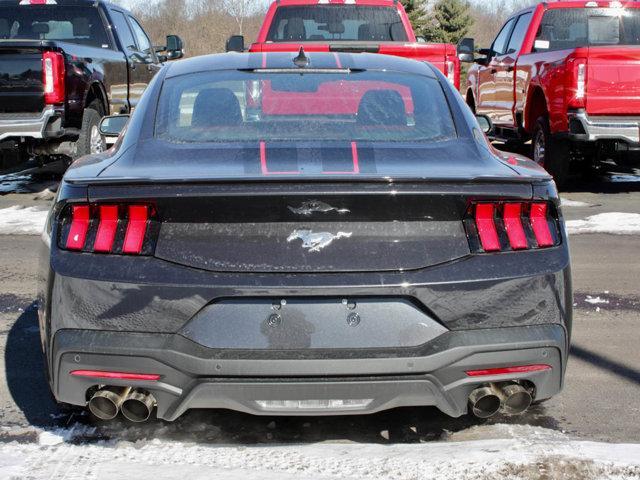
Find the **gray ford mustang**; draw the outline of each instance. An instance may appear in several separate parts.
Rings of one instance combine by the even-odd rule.
[[[572,320],[570,268],[567,241],[557,191],[549,175],[530,160],[497,152],[486,142],[487,119],[476,119],[444,77],[431,65],[385,55],[301,52],[258,54],[231,53],[194,58],[169,64],[156,76],[112,150],[77,161],[64,176],[44,233],[39,315],[42,343],[51,390],[58,402],[87,407],[100,419],[110,419],[121,413],[131,421],[144,421],[151,415],[172,421],[191,408],[226,408],[261,415],[324,415],[369,413],[400,406],[435,406],[450,416],[523,413],[532,402],[549,398],[562,389]],[[101,127],[104,134],[118,134],[122,117],[106,117]]]

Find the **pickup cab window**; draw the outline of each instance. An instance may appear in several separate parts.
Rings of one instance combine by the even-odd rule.
[[[640,45],[640,11],[634,8],[625,9],[599,8],[578,9],[574,8],[559,8],[548,10],[544,15],[536,36],[536,51],[550,51],[570,49],[586,46],[611,45]]]
[[[23,39],[54,40],[101,48],[110,48],[110,43],[103,22],[97,9],[92,6],[33,5],[16,5],[8,7],[0,7],[0,39]]]
[[[128,24],[124,15],[120,12],[116,11],[111,11],[112,19],[121,42],[124,49],[129,52],[133,52],[137,51],[136,43],[132,32]]]
[[[509,54],[514,53],[518,53],[521,49],[524,38],[528,30],[530,20],[531,20],[532,13],[530,12],[519,16],[516,23],[512,33],[508,44],[506,53]]]
[[[408,41],[407,35],[399,13],[395,8],[371,6],[349,6],[340,4],[338,7],[329,5],[295,6],[279,7],[276,12],[267,37],[267,41],[276,42],[299,41]]]
[[[129,21],[136,39],[138,49],[146,55],[151,59],[152,53],[151,42],[142,28],[138,23],[133,17],[129,16]]]
[[[492,46],[492,51],[493,55],[502,55],[506,52],[507,44],[513,25],[515,21],[515,18],[512,18],[505,24],[495,39]]]

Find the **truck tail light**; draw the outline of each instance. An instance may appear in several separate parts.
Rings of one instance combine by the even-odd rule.
[[[155,242],[159,228],[154,208],[150,205],[138,204],[78,204],[69,206],[63,209],[58,219],[58,244],[61,249],[91,253],[123,254],[136,255],[150,255],[154,252]]]
[[[455,76],[456,70],[455,66],[455,62],[451,60],[447,60],[445,63],[445,71],[444,73],[450,83],[455,86],[456,82]]]
[[[59,104],[64,102],[65,98],[65,72],[64,57],[60,52],[46,51],[42,54],[44,94],[44,99],[46,104]]]
[[[586,103],[587,68],[587,60],[584,58],[573,58],[568,61],[568,74],[570,78],[565,86],[567,94],[567,104],[568,108],[584,108]]]
[[[480,202],[471,204],[465,217],[464,224],[472,253],[486,253],[538,249],[551,247],[560,244],[559,222],[552,205],[546,202]]]

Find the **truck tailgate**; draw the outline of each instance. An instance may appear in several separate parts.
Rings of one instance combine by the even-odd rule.
[[[39,47],[21,46],[17,45],[12,42],[0,42],[0,113],[34,113],[42,111],[44,104],[44,91],[42,73],[42,51]]]
[[[640,115],[640,46],[617,46],[597,47],[591,46],[588,50],[588,55],[586,93],[586,110],[589,115]]]

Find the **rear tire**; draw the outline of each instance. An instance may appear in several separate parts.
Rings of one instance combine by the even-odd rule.
[[[532,139],[532,159],[546,169],[548,173],[552,175],[559,189],[566,184],[569,174],[570,154],[570,150],[568,142],[554,139],[551,134],[547,117],[539,117],[535,124]]]
[[[85,155],[100,153],[105,150],[105,141],[99,131],[99,125],[103,115],[103,108],[101,102],[95,100],[84,109],[80,134],[76,143],[76,154],[75,159],[79,158]]]

